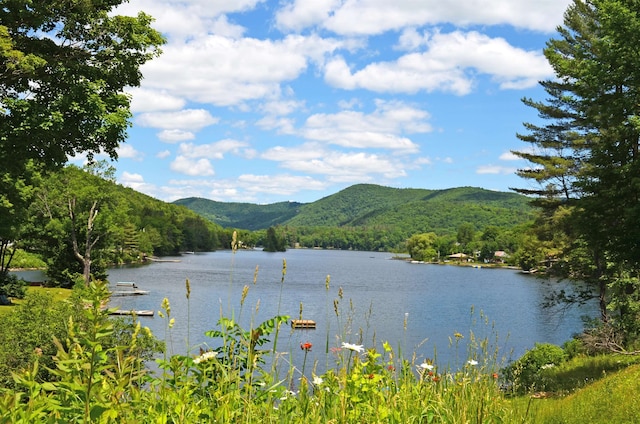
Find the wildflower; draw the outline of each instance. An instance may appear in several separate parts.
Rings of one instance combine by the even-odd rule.
[[[434,369],[434,366],[431,364],[425,362],[417,366],[420,369],[424,371],[425,370],[426,370],[430,371]]]
[[[454,337],[458,340],[462,339],[463,338],[465,337],[461,334],[462,333],[456,332],[454,333]]]
[[[317,386],[322,385],[324,381],[323,380],[322,378],[314,374],[312,374],[313,378],[313,385]]]
[[[363,345],[359,345],[343,342],[342,343],[342,348],[347,349],[360,353],[364,352],[364,347]]]
[[[199,356],[194,359],[194,364],[199,364],[215,358],[218,354],[218,352],[214,351],[206,351],[208,352],[204,352]]]
[[[499,377],[498,373],[493,373],[492,376],[494,379],[498,379]]]
[[[472,359],[468,361],[467,360],[467,364],[471,366],[475,366],[478,365],[478,361]]]
[[[42,356],[43,354],[43,352],[41,348],[40,347],[36,347],[34,350],[34,354],[37,356]]]
[[[300,346],[301,350],[310,351],[312,347],[312,343],[308,342],[303,342],[305,343],[301,343]]]
[[[395,367],[392,365],[388,365],[387,370],[391,372],[395,371]]]
[[[556,365],[553,363],[549,363],[547,364],[543,365],[542,364],[541,369],[549,369],[554,367]]]

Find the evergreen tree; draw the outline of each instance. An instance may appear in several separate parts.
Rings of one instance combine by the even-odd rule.
[[[544,52],[557,77],[542,84],[550,98],[545,102],[524,101],[529,106],[534,107],[547,122],[544,126],[525,124],[530,133],[519,137],[533,147],[516,153],[533,163],[533,168],[520,171],[521,176],[540,183],[540,190],[518,190],[539,196],[538,204],[548,208],[542,213],[557,225],[554,230],[563,232],[569,239],[564,252],[564,274],[580,277],[596,287],[603,321],[614,325],[627,337],[632,337],[640,330],[638,322],[638,278],[640,270],[640,162],[638,155],[640,131],[640,2],[636,0],[575,0],[566,11],[563,26],[558,28],[559,38],[550,40]],[[616,317],[610,315],[609,310],[616,312]]]

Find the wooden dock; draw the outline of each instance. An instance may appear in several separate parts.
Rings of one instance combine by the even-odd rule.
[[[131,296],[144,295],[149,294],[149,291],[142,290],[138,289],[137,285],[133,282],[117,282],[116,285],[117,288],[123,288],[128,290],[120,290],[112,292],[112,296],[116,297],[123,296]]]
[[[291,321],[291,325],[293,329],[315,329],[316,327],[316,322],[312,320],[308,320],[292,319]]]
[[[129,291],[118,291],[112,292],[112,296],[116,297],[125,296],[130,296],[145,295],[149,294],[149,291],[141,290],[131,290]]]
[[[108,312],[111,315],[132,315],[149,317],[153,317],[154,315],[154,311],[152,310],[116,310]]]

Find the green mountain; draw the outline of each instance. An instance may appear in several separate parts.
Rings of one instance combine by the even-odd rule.
[[[532,218],[532,210],[527,197],[515,193],[499,192],[470,187],[465,187],[442,190],[412,189],[400,189],[368,184],[358,184],[311,203],[284,202],[266,205],[259,205],[247,203],[227,203],[198,198],[181,199],[175,202],[224,227],[252,230],[266,229],[271,226],[284,225],[291,227],[364,227],[387,228],[407,234],[432,231],[441,234],[454,233],[461,223],[470,223],[480,230],[490,225],[509,228],[527,221]]]

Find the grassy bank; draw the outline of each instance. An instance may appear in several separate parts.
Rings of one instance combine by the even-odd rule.
[[[59,301],[67,299],[72,294],[72,290],[68,289],[58,288],[52,288],[36,286],[27,286],[27,294],[37,292],[50,294],[54,302],[55,301]],[[20,299],[12,299],[12,305],[0,305],[0,316],[1,316],[12,311],[16,306],[21,304],[24,301]]]

